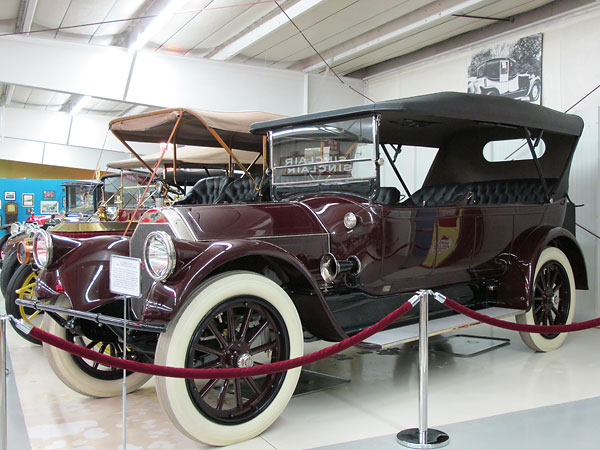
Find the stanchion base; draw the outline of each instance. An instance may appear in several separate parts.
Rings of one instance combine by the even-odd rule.
[[[439,430],[429,428],[427,431],[427,443],[420,443],[420,433],[418,428],[412,428],[401,431],[397,435],[397,442],[406,447],[417,449],[434,449],[443,447],[449,444],[449,435]]]

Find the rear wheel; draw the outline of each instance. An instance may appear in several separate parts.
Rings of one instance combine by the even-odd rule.
[[[78,357],[45,343],[43,343],[44,352],[55,374],[70,388],[82,394],[92,397],[111,397],[120,395],[122,391],[122,370],[96,363],[90,360]],[[43,324],[43,329],[50,333],[79,345],[84,346],[95,351],[117,357],[123,357],[123,346],[116,339],[90,339],[81,335],[74,334],[59,324],[48,315],[46,315]],[[129,372],[127,376],[127,393],[135,391],[150,379],[151,375]],[[69,308],[70,304],[67,298],[60,296],[55,305]],[[139,359],[137,354],[128,350],[127,359]]]
[[[541,254],[536,267],[534,279],[531,306],[530,310],[516,317],[517,323],[532,325],[563,325],[572,323],[575,307],[575,285],[573,272],[567,256],[559,249],[554,247],[547,247]],[[521,337],[526,344],[535,351],[546,352],[559,348],[567,337],[567,333],[549,334],[541,334],[520,332]]]
[[[303,333],[299,317],[293,302],[282,288],[263,276],[246,272],[229,272],[212,278],[195,291],[187,303],[167,327],[167,332],[160,336],[155,359],[157,364],[181,367],[206,368],[229,367],[247,367],[285,360],[303,355]],[[296,386],[300,372],[298,368],[286,372],[270,375],[237,379],[189,380],[159,377],[156,382],[158,397],[166,412],[177,428],[192,439],[214,445],[228,445],[255,437],[272,424],[285,408]]]
[[[44,314],[39,311],[15,304],[17,299],[33,299],[33,291],[37,277],[38,272],[30,265],[20,265],[10,280],[5,298],[5,304],[6,312],[17,319],[21,319],[25,322],[36,327],[40,327]],[[10,321],[15,331],[23,338],[35,344],[41,345],[40,341],[23,332],[15,326],[14,322]]]
[[[531,88],[529,96],[531,102],[535,102],[539,99],[540,95],[540,91],[541,91],[539,82],[534,82],[533,86]]]

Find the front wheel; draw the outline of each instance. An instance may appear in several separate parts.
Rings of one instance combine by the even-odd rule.
[[[53,370],[63,383],[72,389],[84,395],[92,397],[113,397],[121,394],[123,377],[122,370],[103,365],[71,354],[45,343],[43,345],[44,352]],[[73,333],[59,324],[46,313],[42,326],[44,330],[59,337],[90,349],[116,357],[123,357],[123,345],[111,334],[102,335],[107,327],[103,327],[103,331],[97,330],[98,337],[91,339],[79,334]],[[127,376],[127,393],[137,390],[152,377],[146,374],[129,372]],[[60,296],[55,305],[70,308],[70,303],[65,296]],[[127,349],[127,359],[140,359],[136,353]],[[98,326],[90,322],[94,327]],[[62,317],[69,320],[69,317]]]
[[[15,304],[17,299],[33,299],[33,291],[37,277],[38,271],[34,269],[31,265],[21,265],[14,273],[9,282],[5,299],[5,304],[6,312],[16,318],[36,327],[40,327],[44,314],[40,311]],[[41,342],[20,330],[12,320],[10,322],[13,328],[21,337],[35,344],[41,345]]]
[[[293,302],[282,288],[267,278],[254,273],[236,271],[215,276],[200,286],[190,297],[186,304],[168,325],[166,333],[160,335],[155,358],[156,364],[192,368],[247,367],[290,359],[303,355],[303,335],[301,323]],[[167,414],[180,431],[192,439],[212,445],[228,445],[255,437],[272,424],[285,408],[295,389],[300,372],[300,367],[286,372],[271,375],[234,379],[190,380],[159,377],[156,382],[158,397]]]
[[[559,249],[554,247],[548,247],[541,252],[535,271],[531,308],[525,313],[516,316],[517,323],[531,325],[564,325],[572,323],[575,307],[575,285],[573,272],[567,256]],[[567,333],[543,334],[520,332],[521,339],[533,350],[543,352],[553,351],[561,346],[567,337]]]

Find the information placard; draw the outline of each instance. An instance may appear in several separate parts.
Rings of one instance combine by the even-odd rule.
[[[110,255],[109,284],[109,288],[112,293],[126,295],[132,297],[141,297],[141,291],[140,275],[141,271],[141,260],[138,258]]]

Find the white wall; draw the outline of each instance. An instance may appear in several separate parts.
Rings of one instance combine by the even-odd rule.
[[[600,236],[600,222],[598,214],[600,207],[599,185],[598,180],[600,172],[599,142],[600,138],[599,122],[600,108],[596,107],[574,112],[583,118],[585,122],[585,128],[574,156],[570,177],[569,195],[576,204],[585,205],[576,209],[576,219],[577,223],[596,234]],[[576,320],[584,320],[600,316],[600,302],[598,298],[600,291],[600,280],[597,274],[600,267],[600,243],[598,239],[577,226],[576,234],[578,242],[583,249],[586,261],[590,291],[578,291],[576,315]]]
[[[481,49],[499,43],[538,33],[543,33],[542,77],[543,81],[542,105],[563,111],[570,107],[600,83],[600,8],[596,7],[580,13],[532,26],[464,48],[459,49],[370,78],[366,80],[366,94],[377,101],[406,97],[448,90],[466,92],[467,82],[467,71],[471,56]],[[570,176],[570,196],[575,203],[584,203],[583,207],[577,209],[577,222],[600,236],[600,221],[598,215],[600,208],[600,190],[599,125],[600,89],[581,102],[573,111],[582,116],[585,122],[585,129],[574,158]],[[600,242],[578,227],[577,238],[584,251],[591,291],[578,291],[578,301],[575,320],[582,320],[600,316],[600,281],[597,275],[600,264]],[[408,149],[399,159],[401,168],[413,168],[406,176],[407,184],[413,189],[414,184],[423,179],[425,167],[430,159]],[[394,175],[384,166],[383,180],[392,185]]]

